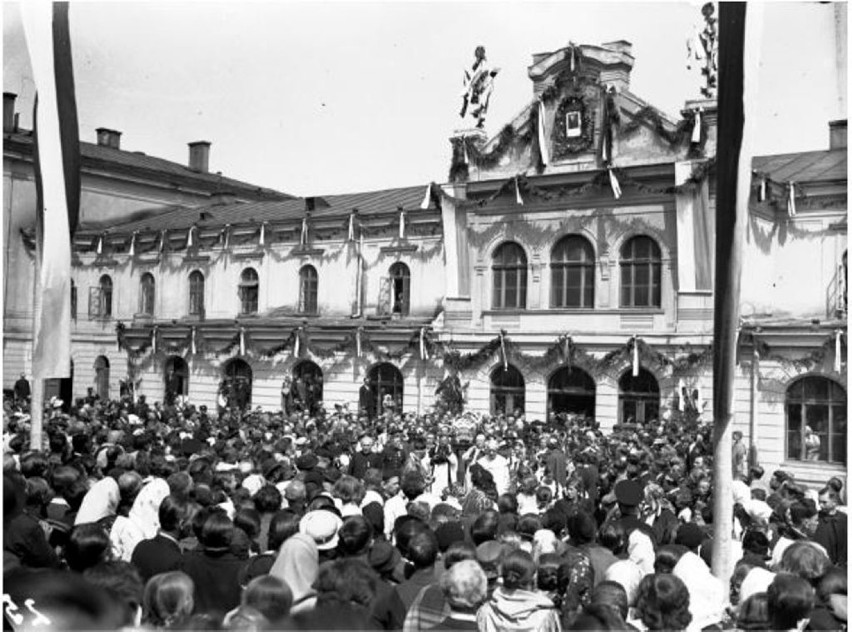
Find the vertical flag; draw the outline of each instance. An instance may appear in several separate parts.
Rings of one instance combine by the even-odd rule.
[[[795,217],[797,212],[796,209],[796,199],[795,184],[793,181],[789,181],[788,186],[788,194],[787,205],[788,215],[791,217]]]
[[[467,165],[469,164],[469,159],[467,145],[466,137],[463,136],[462,138],[463,156],[464,164]]]
[[[103,254],[103,234],[102,234],[98,236],[98,241],[96,250],[96,254],[99,256]]]
[[[196,328],[192,326],[191,333],[191,352],[193,356],[197,353],[196,336]]]
[[[239,334],[239,355],[244,356],[246,352],[245,339],[245,331],[243,327],[240,327]]]
[[[765,176],[761,176],[758,195],[758,201],[763,203],[766,199],[767,181]]]
[[[499,336],[501,352],[501,357],[504,371],[508,370],[508,361],[505,346],[504,333],[501,329]]]
[[[399,239],[401,240],[405,239],[405,213],[404,209],[400,208],[399,213],[400,218],[399,221]]]
[[[632,373],[632,377],[638,377],[640,368],[639,353],[639,349],[638,338],[634,334],[633,339],[633,350]]]
[[[842,369],[842,342],[841,338],[842,334],[841,330],[836,330],[835,335],[835,347],[834,370],[836,373],[840,373]]]
[[[80,175],[79,135],[75,97],[67,2],[53,3],[46,0],[36,0],[21,4],[22,15],[37,94],[34,116],[34,154],[37,197],[37,255],[39,259],[39,275],[36,291],[40,293],[41,303],[34,322],[33,353],[33,376],[35,380],[70,377],[71,315],[71,237],[76,229],[79,215]],[[33,441],[40,440],[41,427],[33,429]]]
[[[619,182],[612,168],[608,168],[607,170],[613,194],[616,199],[620,199],[622,194],[622,190]]]
[[[701,117],[702,109],[698,107],[695,111],[694,116],[693,126],[691,139],[691,143],[696,144],[700,144],[701,134]]]
[[[520,192],[518,176],[516,175],[514,179],[514,184],[516,199],[516,204],[523,206],[524,202]]]
[[[362,352],[361,333],[361,329],[360,327],[356,329],[356,357],[360,357]]]
[[[157,351],[158,327],[156,325],[151,332],[151,341],[152,353],[156,355]]]
[[[428,359],[428,352],[426,348],[425,333],[425,327],[421,327],[420,332],[420,357],[422,361]]]
[[[194,245],[194,238],[193,240],[194,227],[191,226],[188,230],[186,248],[188,249],[193,247]]]
[[[227,250],[229,246],[230,236],[230,224],[226,224],[223,230],[223,241],[224,239],[223,249]]]
[[[307,216],[305,216],[302,222],[300,238],[300,246],[305,247],[308,242],[308,229]]]
[[[300,357],[300,347],[301,331],[301,327],[294,332],[295,339],[294,337],[294,345],[293,354],[294,358]]]
[[[131,241],[129,249],[129,256],[131,257],[135,256],[135,245],[137,233],[138,232],[134,231],[131,238]]]
[[[354,209],[350,214],[349,218],[348,227],[348,231],[347,242],[355,242],[354,223],[354,218],[355,214]]]
[[[259,246],[264,248],[265,244],[265,223],[261,223],[259,235]]]
[[[428,209],[429,205],[431,201],[431,189],[432,185],[431,183],[426,186],[426,190],[424,194],[424,197],[420,205],[420,209],[424,210]]]
[[[550,162],[547,144],[547,136],[545,126],[545,109],[543,99],[539,98],[538,103],[538,128],[537,130],[541,161],[545,167]]]

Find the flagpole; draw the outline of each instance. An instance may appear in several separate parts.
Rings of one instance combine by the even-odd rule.
[[[732,462],[731,422],[734,410],[734,385],[739,329],[739,309],[743,252],[751,179],[751,134],[753,130],[752,113],[755,109],[757,63],[751,49],[759,45],[759,32],[750,32],[747,38],[747,11],[745,2],[719,3],[719,66],[716,231],[716,262],[714,296],[714,353],[713,375],[714,397],[714,480],[712,573],[727,584],[733,569],[732,533],[733,527]],[[751,20],[759,26],[760,11],[751,3],[748,10]]]
[[[31,411],[30,450],[42,450],[44,397],[44,381],[35,361],[32,365]],[[42,230],[41,221],[36,221],[36,246],[34,268],[34,281],[32,339],[32,358],[35,358],[37,342],[36,338],[37,326],[41,319],[42,305],[41,265],[42,249]]]

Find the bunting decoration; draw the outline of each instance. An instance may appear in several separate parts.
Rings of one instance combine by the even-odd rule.
[[[399,211],[399,239],[404,241],[405,237],[405,213],[404,209],[400,208]]]
[[[431,183],[426,186],[426,190],[422,201],[420,205],[420,209],[424,210],[428,209],[431,199],[431,189],[432,185]]]
[[[242,357],[246,354],[245,335],[245,331],[244,327],[240,327],[239,334],[239,353]]]
[[[505,345],[505,332],[501,329],[499,336],[500,341],[501,357],[504,371],[508,370],[508,362]]]
[[[131,237],[131,240],[128,253],[130,257],[134,257],[135,255],[135,245],[137,233],[137,231],[134,231]]]
[[[539,96],[538,103],[538,141],[542,166],[546,166],[550,163],[547,141],[547,137],[545,125],[545,108],[543,99]]]
[[[520,205],[524,205],[524,202],[520,192],[518,178],[517,174],[514,179],[515,194],[516,200],[516,204]]]
[[[699,144],[701,139],[701,116],[704,108],[696,108],[694,116],[694,120],[691,139],[691,143],[695,144]]]
[[[420,332],[419,340],[420,352],[420,356],[421,360],[425,360],[429,359],[428,349],[426,349],[425,332],[425,327],[421,327]]]
[[[265,245],[265,222],[261,223],[259,235],[259,245],[260,247],[264,247]]]
[[[633,339],[633,351],[632,374],[633,377],[638,377],[640,368],[639,353],[638,338],[634,334]]]
[[[834,370],[836,373],[840,373],[842,370],[842,339],[841,341],[842,334],[841,330],[835,330],[835,347]]]
[[[622,194],[622,190],[619,182],[612,168],[608,168],[608,174],[611,188],[615,199],[620,199]]]
[[[788,188],[787,209],[789,217],[796,217],[796,204],[795,183],[792,181],[788,181]]]

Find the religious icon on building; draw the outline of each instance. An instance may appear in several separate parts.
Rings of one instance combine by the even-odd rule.
[[[566,113],[566,136],[569,138],[579,137],[582,133],[582,123],[580,111],[570,111]]]
[[[484,46],[478,46],[475,51],[475,60],[470,70],[465,70],[464,75],[463,105],[459,117],[464,118],[468,114],[477,121],[476,127],[482,129],[487,112],[495,78],[500,70],[496,68],[492,69],[488,67]]]

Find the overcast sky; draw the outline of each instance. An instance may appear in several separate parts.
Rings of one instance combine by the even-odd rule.
[[[486,128],[493,135],[530,101],[532,93],[527,71],[534,53],[554,51],[570,43],[597,44],[620,39],[632,42],[635,61],[630,90],[677,119],[685,100],[697,97],[697,76],[686,69],[686,40],[700,19],[700,3],[562,2],[72,2],[70,16],[81,138],[94,142],[96,127],[107,127],[123,132],[121,147],[185,163],[190,140],[211,140],[210,171],[299,195],[342,193],[446,181],[449,165],[449,134],[458,128],[462,72],[472,61],[475,46],[485,45],[490,64],[499,67]],[[764,13],[760,116],[754,151],[764,154],[827,148],[829,120],[847,117],[836,66],[835,9],[830,3],[768,3]],[[30,128],[33,86],[17,3],[4,2],[4,90],[20,94],[21,125]]]

